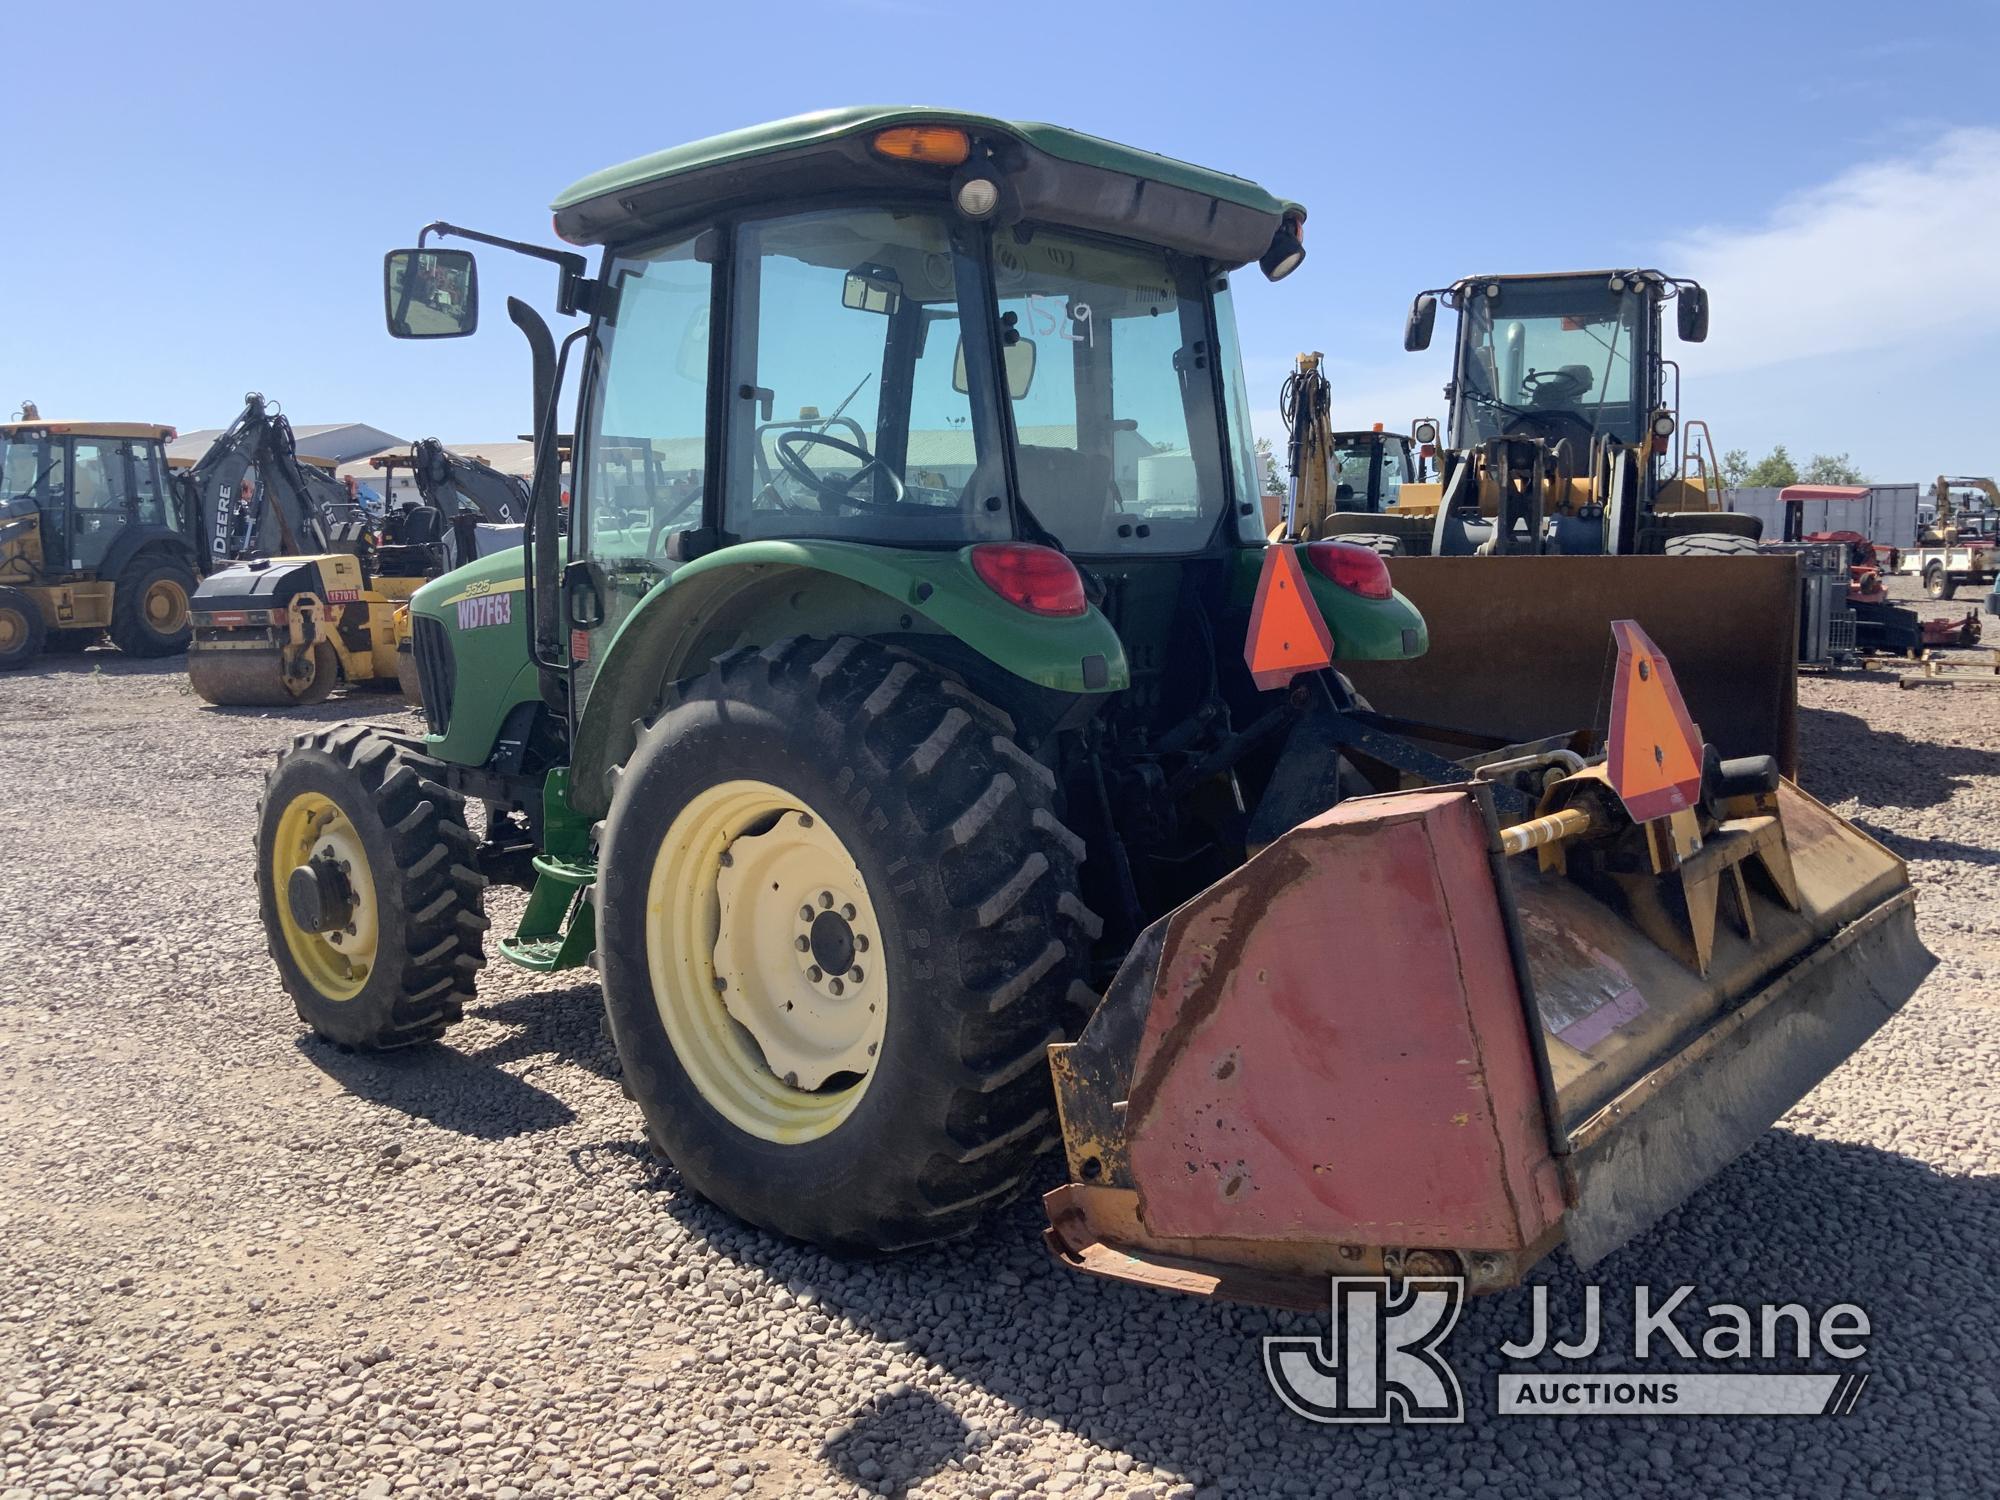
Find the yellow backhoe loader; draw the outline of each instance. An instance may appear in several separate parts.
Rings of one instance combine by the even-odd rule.
[[[47,421],[27,402],[16,421],[0,425],[0,670],[26,666],[44,653],[72,653],[86,649],[107,634],[123,652],[140,657],[168,656],[186,649],[190,631],[190,602],[201,565],[200,522],[173,484],[163,451],[176,430],[159,424]]]

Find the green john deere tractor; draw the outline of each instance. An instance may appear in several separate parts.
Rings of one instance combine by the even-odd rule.
[[[525,543],[424,585],[411,607],[426,734],[349,724],[300,737],[272,773],[260,815],[258,884],[273,957],[304,1021],[330,1042],[373,1049],[436,1039],[474,998],[488,878],[520,878],[531,893],[502,956],[535,971],[595,965],[625,1077],[655,1142],[696,1190],[752,1222],[836,1248],[900,1248],[963,1233],[1064,1143],[1073,1181],[1050,1201],[1056,1247],[1078,1267],[1204,1289],[1171,1266],[1223,1266],[1222,1289],[1280,1301],[1327,1266],[1419,1268],[1412,1245],[1505,1285],[1579,1222],[1595,1182],[1622,1238],[1742,1146],[1747,1113],[1804,1090],[1893,1009],[1921,972],[1900,865],[1759,766],[1700,767],[1667,824],[1621,810],[1593,738],[1506,748],[1373,715],[1333,665],[1421,655],[1426,627],[1366,548],[1266,545],[1229,286],[1250,262],[1276,280],[1301,262],[1304,212],[1249,182],[1062,129],[925,109],[858,107],[731,133],[588,176],[556,200],[556,231],[602,260],[438,224],[387,260],[388,321],[402,338],[470,334],[479,314],[473,256],[432,240],[464,237],[554,263],[559,311],[587,319],[560,345],[531,308],[509,301],[533,351],[538,457]],[[1650,1071],[1697,1077],[1686,1038],[1747,1004],[1833,1006],[1842,1023],[1790,1052],[1739,1033],[1714,1066],[1755,1071],[1763,1094],[1668,1171],[1645,1140],[1583,1127]],[[1364,1108],[1408,1156],[1446,1155],[1479,1191],[1528,1206],[1510,1222],[1460,1199],[1416,1214],[1368,1198],[1433,1190],[1422,1172],[1361,1184],[1336,1207],[1321,1184],[1346,1151],[1261,1115]],[[1641,920],[1581,880],[1646,848],[1677,862],[1707,847],[1705,871],[1742,889],[1756,928],[1714,920],[1714,880]],[[1239,1032],[1225,1057],[1198,1018],[1240,990],[1292,1038]],[[1146,1107],[1212,1113],[1214,1130],[1150,1156]],[[1340,1069],[1418,1056],[1402,1088],[1327,1093]],[[1789,832],[1805,873],[1745,884],[1737,866],[1774,864]],[[1583,1151],[1622,1147],[1600,1176],[1565,1179],[1573,1129]],[[1652,991],[1635,1010],[1598,972],[1618,959]],[[1806,967],[1822,990],[1772,1000],[1767,978]],[[1499,852],[1537,814],[1542,866]],[[1314,872],[1336,846],[1362,911]],[[1481,984],[1477,1041],[1465,1006],[1431,994]],[[1389,994],[1346,984],[1348,966],[1388,975]],[[1274,1148],[1297,1155],[1283,1174],[1241,1164]],[[579,389],[572,430],[556,406],[572,366]],[[1271,1215],[1302,1184],[1325,1202]],[[1867,915],[1870,943],[1832,941]]]

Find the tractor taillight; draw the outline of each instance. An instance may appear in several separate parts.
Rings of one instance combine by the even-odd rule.
[[[1373,599],[1389,599],[1393,592],[1387,565],[1379,554],[1367,547],[1331,540],[1309,542],[1305,550],[1309,561],[1317,572],[1338,586],[1361,597]]]
[[[959,166],[970,156],[971,144],[967,132],[955,127],[910,125],[893,127],[879,131],[871,139],[871,145],[878,154],[890,158],[937,166]]]
[[[1071,561],[1056,549],[1036,544],[1008,542],[979,544],[970,549],[970,560],[977,575],[1003,599],[1033,614],[1058,617],[1085,615],[1088,608],[1082,578]]]

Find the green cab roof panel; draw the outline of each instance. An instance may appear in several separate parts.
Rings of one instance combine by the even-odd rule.
[[[951,170],[877,158],[868,145],[875,132],[897,125],[959,126],[995,153],[1027,216],[1111,230],[1123,221],[1134,234],[1237,265],[1262,253],[1284,212],[1304,212],[1245,179],[1050,124],[1008,121],[962,111],[913,106],[855,106],[807,114],[720,134],[604,169],[574,183],[553,202],[558,233],[575,243],[611,243],[633,239],[719,209],[842,190],[917,189],[943,194]]]

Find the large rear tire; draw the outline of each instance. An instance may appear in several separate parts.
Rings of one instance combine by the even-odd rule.
[[[365,726],[350,723],[296,738],[270,773],[259,809],[256,844],[259,905],[270,952],[301,1019],[322,1038],[343,1046],[375,1050],[432,1040],[460,1018],[484,961],[483,878],[476,869],[476,841],[464,823],[463,799],[423,775],[392,742]]]
[[[1083,844],[1056,816],[1054,776],[1017,746],[1007,717],[928,664],[862,640],[792,640],[724,656],[643,733],[619,780],[604,830],[597,937],[607,1011],[628,1082],[655,1144],[697,1192],[756,1225],[839,1250],[894,1250],[968,1233],[988,1207],[1013,1195],[1057,1136],[1045,1047],[1077,1030],[1096,999],[1081,982],[1097,921],[1076,894]]]
[[[0,586],[0,670],[11,670],[25,667],[41,654],[47,634],[45,621],[33,598],[21,589]]]
[[[1748,537],[1727,533],[1706,532],[1667,537],[1663,550],[1667,556],[1757,556],[1761,550],[1757,542]]]
[[[182,563],[169,559],[142,557],[126,569],[115,585],[109,633],[114,644],[126,654],[142,658],[157,658],[186,652],[193,631],[191,601],[197,585],[193,573]]]

